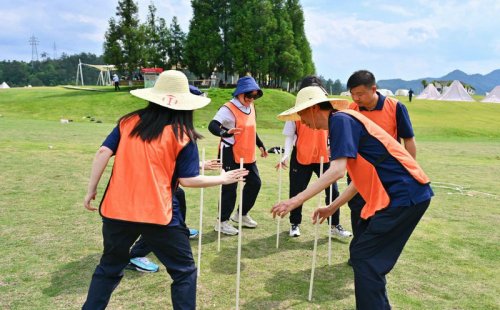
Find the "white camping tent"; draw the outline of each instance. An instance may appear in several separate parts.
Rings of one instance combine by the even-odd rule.
[[[487,95],[481,102],[498,103],[500,103],[500,85],[499,85],[495,87]]]
[[[348,91],[343,91],[345,92],[341,92],[340,95],[341,96],[351,96],[351,93]]]
[[[409,90],[407,89],[398,89],[397,91],[396,89],[395,95],[398,96],[408,96]]]
[[[1,84],[0,85],[0,89],[10,88],[10,87],[5,81]]]
[[[426,87],[422,92],[422,93],[415,98],[420,99],[429,99],[433,100],[434,99],[438,99],[440,96],[440,94],[434,85],[434,84],[431,83],[426,86]]]
[[[386,96],[394,96],[393,92],[391,90],[387,89],[377,89],[377,90],[381,95]]]
[[[475,101],[468,93],[462,85],[458,80],[454,80],[452,83],[446,90],[441,97],[440,97],[436,100],[451,101]]]

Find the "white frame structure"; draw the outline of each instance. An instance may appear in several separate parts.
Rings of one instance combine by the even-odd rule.
[[[79,62],[77,69],[77,72],[75,84],[77,87],[80,80],[82,86],[84,86],[84,83],[82,65],[84,65],[90,67],[91,67],[100,71],[96,85],[99,85],[106,86],[112,85],[111,76],[111,71],[117,70],[116,69],[115,65],[98,65],[88,64],[82,63],[80,59]]]

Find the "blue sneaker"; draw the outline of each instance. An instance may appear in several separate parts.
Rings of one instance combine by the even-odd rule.
[[[190,232],[189,239],[193,239],[197,237],[199,233],[199,231],[197,229],[189,228],[189,234]]]
[[[130,265],[132,265],[138,271],[151,273],[156,272],[159,270],[159,266],[149,260],[148,258],[144,257],[137,257],[130,259]]]

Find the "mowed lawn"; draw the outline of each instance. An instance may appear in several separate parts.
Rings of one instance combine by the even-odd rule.
[[[145,105],[125,91],[116,93],[110,88],[100,88],[101,92],[81,91],[54,87],[0,90],[0,246],[0,309],[79,309],[84,301],[91,276],[102,251],[101,221],[99,215],[85,210],[82,206],[94,153],[121,115]],[[500,117],[500,104],[427,101],[398,98],[408,106],[417,137],[419,161],[432,180],[435,196],[430,207],[413,234],[395,268],[387,277],[389,297],[394,309],[500,309],[499,233]],[[258,200],[251,214],[260,223],[257,229],[244,229],[242,237],[240,309],[355,309],[352,269],[347,265],[349,241],[332,239],[332,265],[328,264],[328,237],[326,225],[320,225],[313,296],[311,303],[307,300],[311,273],[314,230],[309,218],[319,199],[313,199],[305,205],[301,237],[288,238],[288,217],[280,221],[280,247],[276,249],[276,222],[269,214],[270,207],[278,200],[279,174],[274,168],[279,156],[271,153],[267,159],[257,159],[263,184]],[[219,191],[218,187],[204,190],[201,275],[198,279],[198,309],[235,309],[237,237],[221,237],[221,251],[217,252],[217,234],[212,230],[216,217]],[[169,276],[162,265],[159,273],[144,274],[128,270],[110,302],[109,309],[171,309]],[[294,96],[278,90],[266,90],[263,98],[257,101],[258,131],[267,148],[283,144],[282,123],[274,118],[278,113],[293,105]],[[218,107],[230,98],[231,90],[211,90],[208,95],[214,99],[209,106],[195,113],[196,122],[205,139],[199,141],[200,153],[204,147],[208,158],[215,158],[218,140],[205,129]],[[188,204],[187,224],[199,228],[200,189],[186,189]],[[282,198],[288,197],[288,170],[282,173]],[[349,209],[345,206],[341,211],[341,223],[350,230]],[[110,172],[108,168],[98,193],[100,199]],[[195,261],[198,256],[198,239],[191,242]],[[68,124],[61,124],[59,119],[72,119]],[[338,185],[345,189],[345,179]]]

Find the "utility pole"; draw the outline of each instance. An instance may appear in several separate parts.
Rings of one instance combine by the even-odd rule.
[[[34,62],[37,61],[38,63],[38,56],[37,45],[39,42],[37,38],[33,35],[32,35],[29,40],[29,42],[32,47],[32,57],[31,61],[32,65],[32,68],[34,68]]]
[[[54,40],[53,47],[53,59],[55,60],[57,57],[57,50],[55,41]]]

